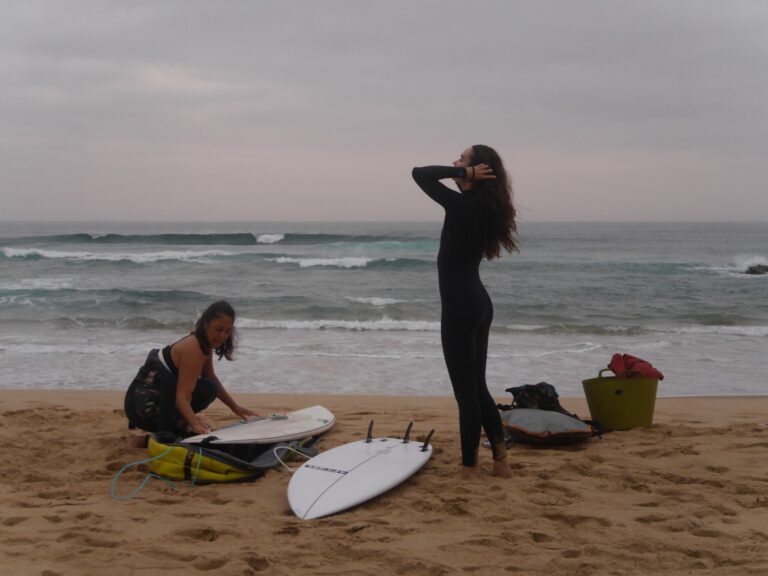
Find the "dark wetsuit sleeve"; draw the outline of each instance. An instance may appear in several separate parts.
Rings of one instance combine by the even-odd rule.
[[[439,181],[443,179],[454,178],[466,178],[466,168],[461,167],[435,166],[428,166],[426,167],[417,167],[412,169],[412,177],[419,186],[431,199],[440,204],[445,208],[452,202],[462,197],[458,192],[449,188]]]

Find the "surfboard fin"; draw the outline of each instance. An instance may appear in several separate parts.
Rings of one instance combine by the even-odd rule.
[[[404,437],[403,442],[404,443],[408,443],[410,434],[413,424],[412,420],[407,427]]]
[[[435,430],[433,429],[432,429],[427,436],[422,446],[421,450],[422,452],[426,451],[429,444],[432,436]]]
[[[373,439],[372,435],[372,431],[374,422],[372,419],[369,424],[368,430],[367,433],[366,443],[370,443]]]

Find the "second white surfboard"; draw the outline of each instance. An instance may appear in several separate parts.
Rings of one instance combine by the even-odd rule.
[[[381,494],[400,484],[424,466],[431,456],[432,448],[427,441],[423,443],[393,438],[373,438],[346,444],[324,452],[306,462],[293,474],[288,487],[288,501],[295,514],[302,519],[314,519],[333,514],[357,505]]]

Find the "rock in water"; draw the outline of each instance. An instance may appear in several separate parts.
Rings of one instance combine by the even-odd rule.
[[[758,264],[760,265],[755,265],[749,266],[745,272],[746,274],[759,275],[768,273],[768,265]]]

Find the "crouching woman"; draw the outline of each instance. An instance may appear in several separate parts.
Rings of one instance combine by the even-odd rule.
[[[215,373],[213,365],[213,355],[232,361],[235,345],[235,311],[229,303],[224,300],[211,304],[197,321],[193,332],[161,350],[153,349],[126,392],[124,407],[130,429],[138,428],[155,434],[160,441],[169,442],[177,437],[210,433],[212,429],[199,414],[217,398],[225,404],[239,417],[245,419],[257,415],[250,410],[239,405],[226,390]],[[132,443],[138,445],[141,440],[135,439]]]

